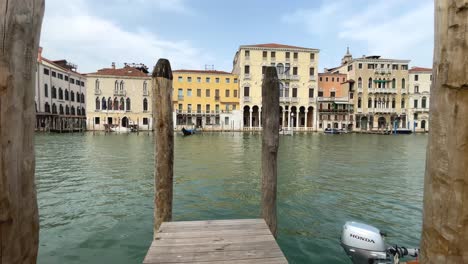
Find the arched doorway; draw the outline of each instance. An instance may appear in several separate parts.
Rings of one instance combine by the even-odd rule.
[[[305,113],[305,107],[303,106],[299,108],[299,115],[298,117],[299,127],[305,127],[306,116]]]
[[[255,105],[254,107],[253,105],[252,112],[252,127],[259,127],[260,125],[259,111],[259,107]]]
[[[127,117],[123,117],[121,121],[121,126],[124,127],[128,127],[128,118]]]
[[[314,116],[314,108],[312,107],[308,107],[307,118],[306,116],[307,122],[307,127],[308,127],[312,128],[314,125],[313,114]]]
[[[245,106],[243,110],[243,126],[246,127],[250,127],[250,108],[249,106]]]
[[[422,128],[425,132],[426,128],[426,120],[422,120],[421,123],[421,130]]]
[[[296,127],[298,117],[297,108],[294,106],[291,107],[291,111],[290,115],[291,119],[290,127]]]
[[[368,130],[368,118],[364,116],[364,117],[361,118],[361,130]]]
[[[386,127],[386,121],[385,117],[379,117],[378,120],[378,128],[381,129],[385,129]]]

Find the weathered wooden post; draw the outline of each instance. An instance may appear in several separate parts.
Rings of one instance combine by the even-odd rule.
[[[34,142],[35,107],[34,98],[35,94],[34,85],[36,61],[44,8],[44,0],[18,0],[14,1],[0,0],[0,11],[1,15],[0,26],[0,149],[0,263],[26,264],[31,263],[36,263],[38,247],[39,223],[34,173],[35,169]]]
[[[155,219],[154,226],[154,234],[156,234],[162,222],[171,221],[172,217],[173,185],[173,170],[174,148],[174,136],[172,114],[172,97],[171,99],[173,77],[170,62],[166,59],[159,59],[153,71],[152,77],[153,97],[152,104],[153,114],[156,118],[155,137],[154,143],[155,147],[155,208],[154,215]]]
[[[426,171],[424,189],[424,211],[421,247],[421,263],[468,263],[468,116],[468,0],[435,0],[435,35],[433,81],[431,91],[430,114],[430,128],[426,162]]]
[[[262,103],[265,114],[262,115],[263,134],[262,135],[262,162],[261,166],[262,176],[262,215],[275,238],[277,234],[277,220],[276,205],[277,183],[277,156],[279,144],[279,81],[275,67],[267,67],[262,86]]]

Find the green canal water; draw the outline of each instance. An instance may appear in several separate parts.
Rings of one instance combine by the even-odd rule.
[[[388,232],[387,242],[416,247],[419,243],[422,213],[423,181],[427,135],[380,136],[376,135],[338,135],[308,134],[280,137],[278,188],[278,202],[279,244],[290,263],[349,263],[339,243],[342,224],[348,220],[364,221]],[[71,135],[36,134],[36,171],[41,231],[40,236],[39,264],[105,263],[141,263],[152,239],[153,203],[153,138],[147,134],[133,135],[108,135],[87,133]],[[227,133],[215,133],[175,138],[175,186],[173,219],[178,220],[257,218],[260,213],[260,182],[261,136],[257,134]]]

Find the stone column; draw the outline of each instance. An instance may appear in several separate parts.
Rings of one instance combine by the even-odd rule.
[[[262,114],[261,107],[259,107],[259,123],[258,121],[259,125],[258,127],[261,128],[262,126]]]
[[[251,108],[249,111],[249,127],[251,130],[252,127],[253,111]]]
[[[307,127],[308,123],[307,125],[308,115],[308,110],[305,110],[305,122],[304,126],[307,131]]]
[[[282,127],[283,129],[285,126],[285,121],[286,123],[285,118],[285,114],[286,112],[283,108],[282,113],[282,125],[281,123]]]

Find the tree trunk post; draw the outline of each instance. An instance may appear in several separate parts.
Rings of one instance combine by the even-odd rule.
[[[262,104],[263,108],[262,123],[263,127],[262,140],[262,161],[261,165],[262,177],[262,215],[275,238],[277,234],[277,216],[276,207],[277,185],[277,156],[279,144],[279,81],[275,67],[267,67],[265,76],[262,85]]]
[[[39,232],[39,222],[34,172],[35,168],[34,143],[35,106],[34,98],[35,94],[34,86],[37,55],[44,8],[44,0],[0,0],[0,134],[0,230],[0,263],[26,264],[35,263],[37,259]]]
[[[435,0],[435,42],[434,51],[433,82],[431,90],[430,115],[431,128],[428,141],[424,190],[424,202],[423,225],[421,244],[421,263],[468,263],[468,120],[468,7],[468,0]]]
[[[170,62],[166,59],[160,59],[155,66],[152,74],[153,90],[153,114],[156,118],[155,137],[154,143],[155,147],[155,210],[154,234],[156,234],[162,222],[171,221],[172,217],[173,185],[173,170],[174,148],[174,136],[172,114],[172,83],[173,77]]]

